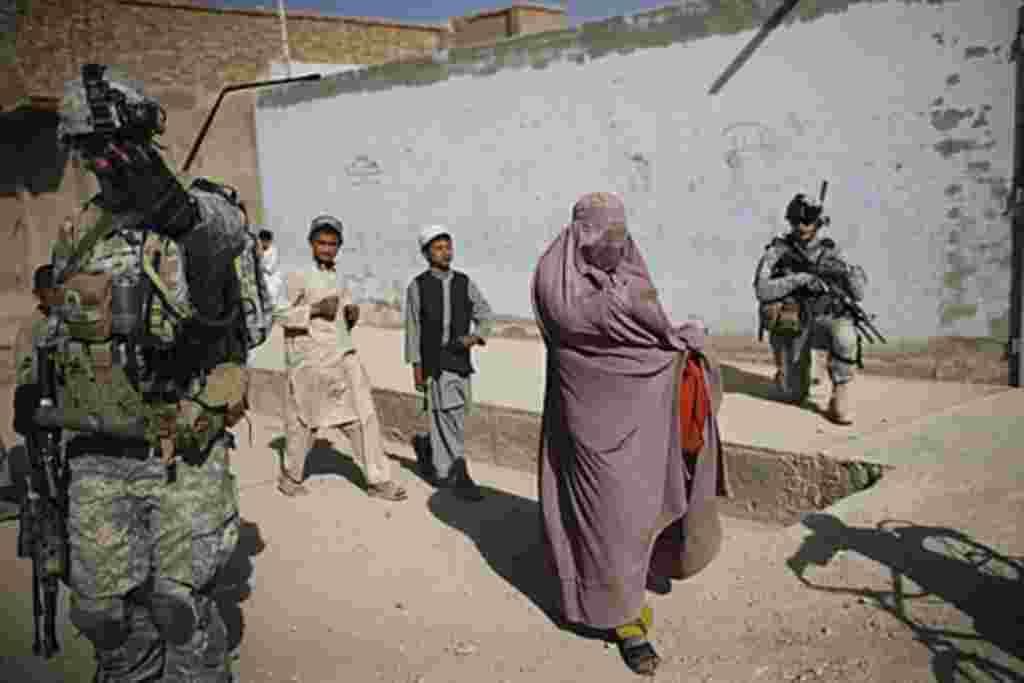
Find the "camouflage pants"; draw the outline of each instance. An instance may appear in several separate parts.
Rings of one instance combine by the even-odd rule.
[[[834,385],[844,384],[853,378],[857,353],[857,333],[852,321],[846,318],[820,316],[811,320],[797,337],[788,337],[776,334],[771,335],[770,342],[775,355],[779,373],[778,380],[780,388],[789,400],[802,401],[807,398],[811,385],[811,350],[824,350],[829,352],[829,376]]]
[[[160,681],[179,683],[220,683],[230,681],[227,630],[209,593],[218,570],[227,563],[237,543],[239,523],[237,482],[230,469],[231,438],[228,434],[213,446],[207,460],[200,467],[177,463],[175,482],[168,483],[167,469],[157,458],[138,460],[108,455],[119,446],[110,440],[77,448],[81,452],[70,459],[69,512],[71,621],[94,645],[97,664],[97,683]]]

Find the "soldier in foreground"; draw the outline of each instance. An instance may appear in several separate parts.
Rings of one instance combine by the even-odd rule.
[[[228,462],[234,439],[228,430],[243,415],[246,384],[245,358],[253,339],[245,310],[254,311],[251,293],[259,258],[234,194],[230,189],[199,179],[187,191],[160,157],[155,139],[164,129],[165,111],[137,85],[98,65],[84,65],[81,79],[68,83],[61,104],[58,134],[96,177],[101,191],[82,210],[74,240],[58,240],[53,251],[54,294],[31,376],[18,376],[15,428],[28,439],[33,470],[46,472],[46,492],[31,494],[28,514],[23,512],[19,554],[32,556],[37,575],[45,579],[48,604],[58,576],[71,590],[70,621],[94,645],[97,683],[120,681],[230,682],[227,629],[211,596],[215,577],[236,547],[239,521],[237,485]],[[56,649],[51,613],[42,645],[37,633],[37,649],[48,656]]]
[[[849,388],[855,376],[855,367],[861,367],[861,345],[858,325],[857,314],[848,303],[863,300],[866,276],[862,268],[846,263],[839,247],[832,239],[820,236],[819,232],[830,220],[822,214],[822,205],[809,202],[803,194],[797,194],[787,206],[786,219],[791,227],[789,234],[772,239],[758,265],[754,285],[761,312],[761,330],[768,330],[777,368],[776,383],[782,398],[798,404],[805,401],[811,388],[811,349],[823,349],[829,352],[829,374],[833,387],[826,414],[829,419],[839,424],[848,425],[853,423]]]

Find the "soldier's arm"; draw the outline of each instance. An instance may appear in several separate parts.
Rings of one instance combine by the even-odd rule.
[[[405,307],[404,331],[405,363],[418,366],[421,362],[420,351],[420,306],[417,282],[413,280],[407,288]]]
[[[306,293],[305,275],[301,272],[290,272],[286,280],[287,298],[287,308],[284,312],[282,322],[283,327],[287,330],[301,331],[308,330],[312,314],[312,304],[307,300]]]
[[[867,282],[867,278],[864,269],[857,265],[851,264],[847,262],[840,248],[836,247],[829,256],[843,265],[843,280],[847,286],[848,292],[850,296],[853,300],[858,302],[863,300]]]
[[[805,284],[807,279],[806,274],[798,273],[772,278],[771,274],[777,262],[781,256],[780,249],[776,247],[769,247],[765,252],[758,265],[754,284],[757,299],[762,302],[769,302],[784,298]]]
[[[172,297],[174,305],[181,311],[187,313],[191,312],[191,302],[188,283],[186,275],[185,252],[176,241],[169,238],[164,238],[162,260],[166,260],[166,263],[162,263],[161,274],[167,277],[166,283],[168,292]]]
[[[492,309],[473,280],[471,278],[468,284],[468,296],[472,306],[472,319],[475,324],[474,334],[484,339],[488,338],[493,333],[494,317]]]

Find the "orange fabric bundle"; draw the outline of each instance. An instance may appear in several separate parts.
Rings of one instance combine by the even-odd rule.
[[[695,354],[691,352],[681,372],[679,398],[679,413],[682,448],[685,453],[697,455],[704,447],[703,429],[711,409],[710,399],[703,370]]]

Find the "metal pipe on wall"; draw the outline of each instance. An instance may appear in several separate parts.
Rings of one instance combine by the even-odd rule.
[[[283,58],[285,63],[287,77],[292,77],[292,71],[286,21],[286,16],[285,11],[284,0],[278,0],[279,21],[281,29],[281,34]]]
[[[1011,228],[1011,286],[1009,320],[1009,339],[1008,352],[1010,386],[1019,387],[1024,379],[1024,355],[1022,347],[1024,336],[1024,37],[1024,5],[1018,9],[1017,35],[1011,50],[1011,59],[1016,62],[1015,75],[1014,150],[1013,188],[1008,201],[1012,219]]]

